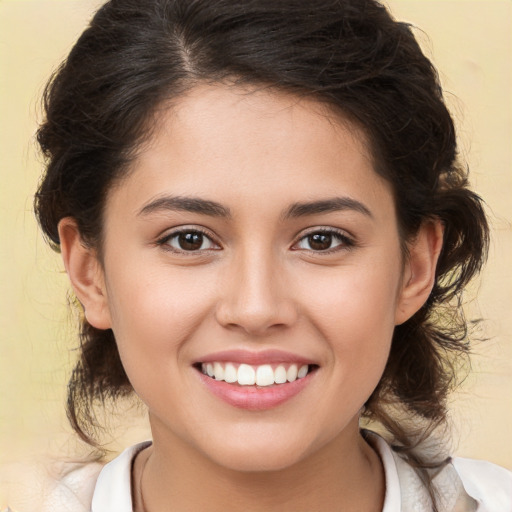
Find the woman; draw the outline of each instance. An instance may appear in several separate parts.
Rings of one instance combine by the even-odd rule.
[[[36,214],[49,241],[59,250],[83,313],[81,355],[70,382],[68,412],[76,432],[93,445],[94,404],[136,392],[148,408],[153,440],[133,447],[100,471],[91,465],[64,478],[51,505],[73,487],[73,495],[58,505],[95,511],[240,510],[385,510],[511,510],[512,478],[506,470],[474,461],[450,459],[438,441],[446,416],[446,399],[455,382],[458,361],[468,350],[465,321],[458,305],[459,294],[484,261],[489,231],[479,198],[467,188],[467,177],[457,159],[453,122],[444,104],[436,72],[420,50],[408,26],[394,21],[382,5],[371,0],[244,0],[112,0],[101,8],[49,85],[45,94],[46,119],[37,136],[48,162],[36,199]],[[360,427],[363,419],[382,425],[389,442]]]

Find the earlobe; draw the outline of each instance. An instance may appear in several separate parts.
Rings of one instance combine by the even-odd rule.
[[[83,241],[76,222],[73,218],[68,217],[61,220],[58,227],[60,240],[61,252],[65,268],[77,298],[84,308],[86,319],[92,326],[101,329],[107,329],[111,327],[111,322],[104,280],[103,269],[97,257],[95,250],[87,246]]]
[[[398,299],[395,317],[395,325],[402,324],[415,314],[426,302],[431,292],[435,282],[436,268],[443,242],[443,227],[440,220],[436,219],[424,223],[413,241],[408,247],[407,259],[404,266],[403,281]]]

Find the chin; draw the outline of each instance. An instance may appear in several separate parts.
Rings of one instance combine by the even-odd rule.
[[[225,452],[221,459],[214,460],[214,462],[230,470],[238,472],[270,472],[281,471],[291,467],[298,463],[301,459],[296,456],[285,453],[281,454],[271,451],[267,454],[254,454],[250,453],[242,454],[236,453],[229,457]]]
[[[308,445],[303,442],[290,442],[290,440],[276,439],[270,441],[268,437],[259,442],[254,439],[250,440],[237,439],[234,443],[219,445],[217,449],[212,450],[213,446],[209,445],[207,454],[214,463],[233,471],[244,472],[270,472],[283,470],[293,466],[302,460],[308,455],[304,447]]]

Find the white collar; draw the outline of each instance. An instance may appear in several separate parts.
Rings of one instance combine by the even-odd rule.
[[[394,456],[392,451],[384,439],[376,434],[366,431],[366,439],[378,454],[381,460],[384,469],[385,477],[385,484],[386,488],[384,506],[381,512],[401,512],[401,507],[400,480]]]
[[[389,446],[384,439],[374,433],[368,432],[366,438],[379,455],[384,468],[386,489],[384,505],[381,512],[429,512],[431,508],[431,501],[423,483],[414,469],[391,450]],[[132,492],[131,477],[133,461],[138,453],[150,445],[150,440],[128,448],[103,468],[99,474],[93,496],[91,512],[132,512]],[[460,499],[469,506],[460,510],[476,510],[476,503],[465,493],[460,480],[452,464],[448,464],[433,480],[442,497],[442,510],[458,510],[456,507]]]
[[[152,441],[147,441],[127,448],[120,455],[104,466],[99,475],[96,485],[92,501],[91,512],[132,512],[132,486],[131,481],[132,465],[135,458],[138,453],[150,445]]]
[[[92,502],[92,512],[132,512],[131,474],[133,461],[138,453],[150,445],[150,440],[127,448],[122,453],[103,468],[97,480]],[[382,512],[400,512],[401,508],[400,483],[394,456],[390,448],[384,440],[375,434],[371,434],[371,443],[381,458],[385,473],[386,487],[386,494],[384,506]]]

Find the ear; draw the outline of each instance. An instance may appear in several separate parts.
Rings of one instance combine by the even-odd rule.
[[[403,323],[415,314],[426,302],[434,285],[437,262],[442,248],[443,240],[443,227],[439,218],[423,223],[416,237],[408,246],[408,254],[404,266],[403,278],[395,315],[395,324],[398,325]]]
[[[86,319],[92,326],[101,329],[107,329],[111,327],[111,321],[102,267],[97,257],[96,251],[84,243],[80,234],[76,221],[70,217],[66,217],[59,222],[58,229],[60,240],[61,252],[65,268],[75,293],[83,307]]]

